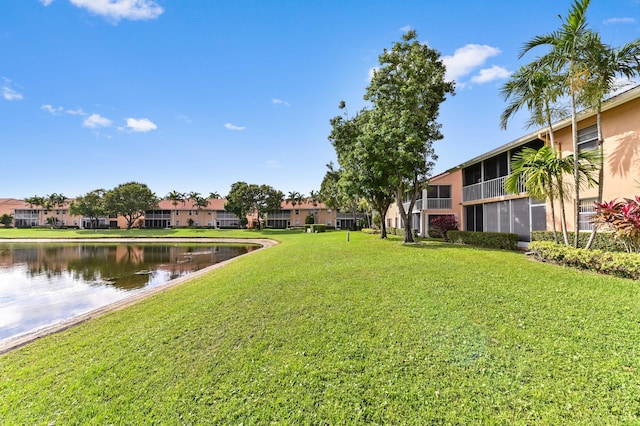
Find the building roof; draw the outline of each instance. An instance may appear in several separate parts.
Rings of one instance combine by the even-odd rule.
[[[547,128],[541,128],[537,130],[508,143],[482,154],[448,170],[452,171],[459,168],[464,168],[509,150],[520,146],[537,139],[541,139],[543,134],[547,132]],[[640,97],[640,85],[612,96],[605,101],[602,106],[602,113],[625,103]],[[553,127],[555,131],[571,126],[571,116],[553,123]],[[578,113],[577,120],[580,121],[596,115],[595,111],[591,109],[587,109]]]
[[[162,210],[197,210],[197,208],[193,202],[189,200],[185,200],[184,202],[180,201],[174,206],[173,201],[169,200],[161,200],[158,204],[157,209]],[[219,211],[224,210],[224,205],[227,199],[209,199],[209,203],[207,207],[201,208],[199,210],[214,210]]]

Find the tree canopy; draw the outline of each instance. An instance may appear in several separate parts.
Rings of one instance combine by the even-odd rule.
[[[90,219],[92,228],[97,228],[98,224],[99,218],[106,216],[106,212],[104,198],[106,191],[103,189],[96,189],[76,198],[70,205],[70,214],[75,215],[79,215],[87,217]]]
[[[346,180],[356,184],[358,191],[378,209],[393,196],[398,204],[405,228],[404,242],[413,242],[411,213],[417,197],[425,186],[437,156],[434,151],[432,143],[442,138],[441,126],[437,121],[440,105],[446,98],[447,94],[454,95],[454,82],[445,81],[445,67],[438,52],[417,40],[417,33],[411,29],[389,50],[385,49],[379,57],[379,66],[375,71],[363,98],[372,105],[352,118],[338,116],[331,120],[333,129],[329,138],[333,144]],[[402,203],[408,199],[407,209]],[[344,101],[340,106],[344,108]]]
[[[281,192],[268,185],[247,184],[246,182],[235,182],[231,187],[224,206],[225,210],[233,212],[238,217],[242,219],[247,217],[250,214],[255,214],[258,218],[258,228],[261,227],[261,221],[264,215],[268,211],[276,211],[280,209],[285,195]]]
[[[158,205],[159,199],[145,184],[137,182],[129,182],[120,185],[106,192],[104,196],[104,205],[106,214],[120,215],[124,217],[127,223],[127,229],[131,228],[137,219],[143,216],[146,210],[154,209]]]

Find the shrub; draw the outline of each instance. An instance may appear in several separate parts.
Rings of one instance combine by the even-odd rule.
[[[378,229],[370,228],[362,228],[361,231],[362,232],[366,234],[378,234],[382,232]]]
[[[308,214],[305,219],[305,224],[314,224],[315,222],[315,218],[313,214]]]
[[[628,252],[640,253],[640,197],[638,195],[633,199],[625,199],[622,201],[613,200],[609,202],[595,203],[595,214],[593,218],[594,224],[599,228],[612,229],[614,237],[622,242]]]
[[[611,232],[598,232],[596,235],[591,247],[593,249],[598,249],[610,252],[625,252],[627,251],[622,241],[615,238]],[[549,231],[533,231],[531,234],[531,241],[546,241],[555,242],[554,240],[553,233]],[[579,247],[585,247],[590,236],[590,232],[580,232],[578,236],[579,240]],[[568,232],[568,238],[570,242],[573,241],[574,236],[574,232]],[[562,242],[563,238],[561,233],[559,233],[559,241]]]
[[[507,233],[483,232],[461,231],[449,231],[448,234],[451,242],[490,248],[513,250],[517,249],[518,238],[517,234]]]
[[[432,229],[441,235],[445,239],[443,240],[449,242],[448,233],[449,231],[458,230],[458,223],[454,215],[441,215],[433,218],[430,222],[430,229]]]
[[[550,262],[561,265],[577,268],[625,278],[640,279],[640,257],[636,254],[632,253],[610,252],[596,249],[588,250],[581,248],[577,249],[569,246],[561,245],[548,241],[535,241],[530,243],[529,248],[535,255],[538,260]]]
[[[312,234],[313,233],[325,232],[327,228],[328,227],[324,224],[309,224],[305,226],[306,229],[310,229]]]

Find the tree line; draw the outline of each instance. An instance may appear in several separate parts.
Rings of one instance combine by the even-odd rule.
[[[38,207],[47,212],[65,205],[69,202],[69,214],[90,218],[91,228],[97,228],[100,218],[111,216],[123,216],[129,230],[146,211],[156,209],[161,199],[170,200],[175,209],[181,202],[184,206],[188,201],[194,209],[198,211],[207,208],[211,199],[221,199],[220,193],[212,192],[205,196],[197,192],[179,192],[174,189],[163,198],[158,197],[146,184],[134,181],[121,184],[110,190],[95,189],[72,200],[62,194],[55,193],[43,196],[34,195],[23,200],[32,207]],[[243,220],[249,215],[256,215],[259,219],[256,226],[260,227],[267,211],[280,211],[283,202],[287,200],[294,208],[307,202],[316,205],[321,202],[319,192],[311,191],[309,197],[297,191],[289,192],[288,196],[268,185],[249,184],[245,182],[235,182],[226,197],[224,208]],[[3,214],[1,223],[8,226],[14,218]],[[50,225],[56,226],[55,218],[48,219]]]

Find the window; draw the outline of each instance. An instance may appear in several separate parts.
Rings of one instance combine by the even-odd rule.
[[[495,156],[484,161],[484,180],[491,180],[508,174],[508,155],[506,151],[504,153]]]
[[[586,150],[590,150],[597,149],[598,143],[597,125],[593,125],[577,131],[578,132],[578,151]]]
[[[427,193],[427,199],[434,199],[451,198],[451,185],[433,185],[428,188]]]
[[[598,200],[595,198],[586,199],[580,200],[579,207],[579,231],[590,231],[593,229],[593,225],[590,221],[595,213],[595,207],[594,202]]]
[[[464,169],[463,171],[464,177],[464,186],[469,186],[481,182],[482,174],[482,167],[481,163],[477,163]]]

